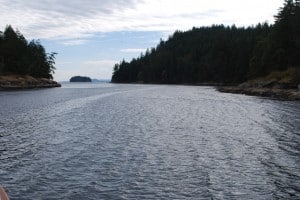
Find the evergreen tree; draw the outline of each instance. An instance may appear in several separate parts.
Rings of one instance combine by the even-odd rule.
[[[21,60],[23,57],[26,51],[27,45],[27,41],[19,31],[15,32],[11,26],[7,26],[4,32],[4,37],[2,47],[2,52],[4,59],[4,67],[3,72],[18,73],[18,72],[25,73],[26,73],[26,71]]]
[[[177,31],[166,41],[161,41],[156,48],[146,51],[145,55],[141,55],[140,57],[129,62],[122,61],[121,63],[115,66],[113,75],[112,82],[135,82],[137,81],[163,83],[188,83],[211,82],[236,83],[246,80],[249,67],[249,63],[253,50],[255,46],[255,42],[258,37],[264,37],[269,31],[269,26],[265,24],[250,28],[226,27],[222,25],[209,27],[195,28],[192,30],[184,32]]]
[[[55,57],[56,53],[47,54],[44,48],[39,41],[34,40],[28,43],[22,34],[18,31],[15,31],[10,25],[5,28],[4,33],[0,32],[0,74],[10,74],[31,75],[35,77],[40,77],[52,79],[52,75],[55,69],[54,65],[55,63]]]
[[[115,66],[112,79],[112,82],[134,82],[138,81],[162,83],[196,83],[207,82],[230,83],[239,83],[245,81],[250,78],[254,78],[265,75],[274,70],[281,70],[290,67],[300,67],[300,1],[285,0],[284,6],[279,9],[278,15],[275,16],[275,24],[271,26],[265,23],[253,27],[243,28],[237,28],[236,26],[226,27],[223,25],[214,25],[210,27],[193,28],[193,29],[185,32],[177,31],[166,41],[161,40],[157,47],[147,51],[138,58],[128,62],[123,61]]]
[[[267,36],[263,38],[258,41],[250,63],[250,69],[249,73],[250,77],[253,77],[261,75],[265,75],[270,72],[274,70],[283,70],[289,67],[300,67],[300,57],[299,59],[300,51],[300,6],[299,1],[294,2],[293,0],[285,0],[284,6],[280,8],[278,13],[275,17],[275,23],[271,31]]]
[[[29,67],[29,74],[35,77],[41,77],[48,78],[52,79],[52,73],[54,73],[55,55],[56,53],[47,54],[44,48],[40,43],[41,42],[37,41],[34,40],[29,43],[27,53],[26,59],[27,64]]]
[[[297,20],[299,24],[299,22],[296,18],[297,7],[293,0],[285,0],[284,7],[280,8],[279,14],[275,16],[275,23],[273,31],[271,35],[271,39],[274,43],[274,48],[275,50],[274,55],[274,59],[275,63],[278,68],[285,68],[288,66],[296,64],[298,55],[294,53],[297,49],[296,44],[297,38],[299,38],[299,31],[297,34],[297,28],[300,24],[297,25]]]

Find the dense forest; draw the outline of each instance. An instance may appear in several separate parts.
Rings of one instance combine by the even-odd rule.
[[[171,84],[184,83],[239,83],[254,78],[266,75],[275,70],[284,70],[290,67],[300,67],[300,0],[285,0],[284,5],[275,17],[275,23],[272,25],[265,23],[246,28],[233,26],[215,25],[208,27],[193,28],[193,29],[185,32],[177,31],[166,41],[161,40],[156,48],[149,49],[139,57],[128,62],[123,61],[115,65],[112,78],[112,82],[119,83],[133,82],[156,83],[167,83]]]
[[[10,25],[5,28],[4,32],[0,32],[0,75],[8,75],[12,74],[25,75],[30,75],[34,77],[40,78],[44,78],[53,79],[52,75],[54,72],[55,57],[56,53],[46,53],[45,48],[41,45],[39,41],[33,40],[28,42],[22,34],[18,31],[15,31]]]

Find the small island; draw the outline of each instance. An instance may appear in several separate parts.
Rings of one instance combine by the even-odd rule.
[[[80,76],[75,76],[71,78],[70,81],[71,82],[92,82],[92,79],[90,77]]]

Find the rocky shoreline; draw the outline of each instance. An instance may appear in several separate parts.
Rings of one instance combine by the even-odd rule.
[[[218,87],[217,90],[221,92],[229,93],[244,94],[248,95],[255,96],[267,97],[275,99],[291,101],[300,101],[300,90],[294,89],[286,89],[266,88],[256,88],[252,87],[248,88],[244,88],[237,86],[229,86],[227,87]]]
[[[31,76],[25,75],[7,75],[5,76],[0,76],[0,90],[16,90],[27,89],[44,88],[61,87],[61,84],[60,84],[55,81],[49,79],[43,78],[35,78]]]
[[[284,71],[274,71],[267,76],[254,79],[248,81],[243,83],[236,86],[223,86],[217,87],[217,90],[221,92],[232,93],[243,94],[255,96],[259,96],[282,100],[296,101],[300,101],[300,72],[299,68],[290,68]]]

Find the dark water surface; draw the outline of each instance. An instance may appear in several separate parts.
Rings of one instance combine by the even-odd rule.
[[[136,85],[85,84],[66,84],[61,88],[7,92],[0,92],[0,182],[7,190],[11,200],[18,199],[300,199],[300,102],[286,102],[240,95],[219,93],[210,87],[181,86]]]

